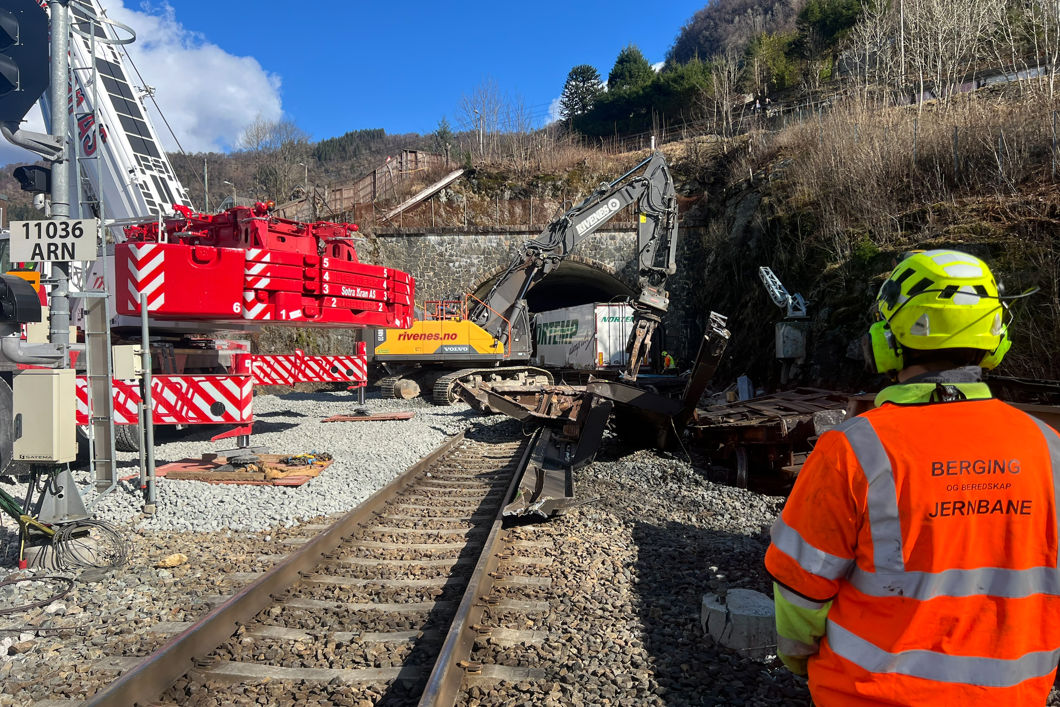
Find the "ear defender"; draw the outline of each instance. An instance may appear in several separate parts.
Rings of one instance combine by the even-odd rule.
[[[888,308],[893,309],[897,306],[901,295],[901,287],[899,283],[892,279],[888,279],[882,285],[878,296],[878,300],[884,303]]]
[[[1012,342],[1008,335],[1006,326],[1002,332],[998,346],[994,351],[986,352],[979,365],[986,370],[990,370],[998,366],[1010,348],[1011,348]]]
[[[875,372],[892,375],[904,367],[904,356],[901,346],[891,331],[887,321],[881,320],[872,325],[862,341],[866,367],[871,372]]]

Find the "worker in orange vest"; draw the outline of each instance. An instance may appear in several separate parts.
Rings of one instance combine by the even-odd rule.
[[[866,362],[898,381],[877,395],[876,408],[823,434],[803,468],[782,513],[774,525],[765,565],[773,577],[779,656],[794,673],[808,674],[812,698],[817,707],[876,705],[1045,705],[1060,657],[1060,585],[1057,501],[1060,496],[1060,436],[1043,422],[995,399],[981,379],[981,369],[996,367],[1009,348],[1007,312],[992,274],[982,260],[961,252],[935,249],[904,258],[883,284],[877,299],[879,318],[866,335]]]
[[[672,355],[671,355],[666,351],[662,351],[663,366],[665,370],[672,370],[676,368],[676,362]]]

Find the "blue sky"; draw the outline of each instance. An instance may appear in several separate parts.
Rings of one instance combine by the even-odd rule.
[[[537,125],[546,123],[569,70],[581,62],[594,65],[605,79],[619,51],[630,42],[638,46],[650,62],[661,62],[679,30],[707,0],[665,0],[661,2],[541,0],[531,3],[438,1],[294,3],[271,0],[249,3],[208,0],[100,0],[111,17],[136,29],[139,40],[129,49],[146,82],[155,88],[157,100],[183,146],[190,151],[231,149],[248,123],[257,117],[290,119],[316,140],[363,128],[384,128],[389,133],[432,132],[444,115],[456,130],[467,125],[460,109],[461,100],[490,78],[510,101],[521,103]],[[5,144],[0,151],[0,164],[29,155]],[[169,148],[175,146],[158,119],[155,124]],[[40,118],[31,113],[30,126]]]
[[[265,70],[280,77],[284,111],[316,139],[337,135],[350,129],[382,127],[391,132],[431,132],[444,114],[455,124],[460,96],[471,92],[489,75],[505,93],[521,97],[534,116],[543,120],[553,99],[559,95],[567,73],[575,64],[588,63],[597,67],[605,78],[619,51],[627,44],[636,43],[651,62],[662,61],[682,24],[707,3],[703,0],[648,2],[630,0],[506,2],[500,1],[427,2],[419,0],[296,4],[280,2],[257,2],[249,13],[244,4],[199,0],[181,0],[176,6],[178,20],[230,53],[255,57]]]

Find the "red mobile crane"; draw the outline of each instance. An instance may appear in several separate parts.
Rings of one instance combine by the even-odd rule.
[[[110,320],[115,343],[139,340],[140,295],[145,295],[151,328],[153,421],[157,424],[235,424],[235,428],[219,437],[249,434],[252,419],[252,385],[289,385],[300,382],[343,382],[354,388],[365,386],[367,365],[364,344],[347,356],[254,355],[247,341],[218,338],[208,332],[228,330],[254,331],[267,324],[303,327],[357,328],[366,326],[407,328],[411,324],[415,281],[403,271],[360,263],[353,242],[358,237],[356,225],[343,223],[302,223],[273,217],[267,203],[234,207],[218,214],[196,214],[161,145],[143,104],[146,91],[135,88],[118,33],[122,25],[109,19],[97,0],[71,2],[69,135],[79,173],[71,180],[69,200],[82,214],[133,225],[111,228],[103,256],[82,275],[82,289],[110,291]],[[139,439],[134,430],[141,396],[136,379],[116,379],[112,381],[116,445],[120,451],[133,451]],[[83,376],[78,379],[77,421],[81,426],[90,423],[89,385]],[[40,143],[26,140],[24,131],[4,130],[10,141],[32,149]],[[53,123],[47,92],[40,100],[47,123]]]

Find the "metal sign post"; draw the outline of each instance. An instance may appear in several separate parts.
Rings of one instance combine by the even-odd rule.
[[[51,22],[51,43],[49,96],[51,108],[51,134],[60,140],[62,145],[61,153],[53,160],[51,187],[51,215],[58,220],[66,220],[70,216],[69,189],[72,163],[68,143],[69,113],[67,109],[70,83],[69,66],[69,56],[70,22],[68,0],[50,0],[48,4]],[[52,276],[56,282],[51,298],[50,319],[50,340],[64,351],[64,366],[68,365],[65,354],[69,343],[70,308],[68,297],[68,271],[65,263],[55,263],[52,268]]]
[[[147,295],[140,293],[142,366],[143,370],[142,384],[143,388],[142,403],[144,410],[144,432],[146,460],[145,513],[151,513],[155,512],[156,496],[154,445],[154,425],[152,383],[152,366],[150,348]]]

